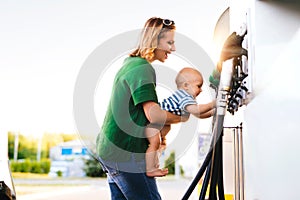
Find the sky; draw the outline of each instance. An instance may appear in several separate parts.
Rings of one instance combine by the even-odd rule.
[[[208,52],[212,51],[212,39],[214,27],[220,14],[226,9],[226,5],[213,2],[195,0],[187,2],[179,1],[151,1],[151,5],[148,1],[100,1],[90,0],[86,1],[72,0],[55,1],[51,0],[39,1],[35,0],[19,1],[6,1],[0,0],[0,21],[1,25],[0,38],[0,89],[1,93],[0,106],[0,120],[2,129],[17,132],[35,134],[41,134],[45,132],[72,133],[76,130],[73,117],[73,92],[77,76],[84,62],[93,50],[105,41],[118,34],[142,27],[144,23],[149,17],[156,16],[172,19],[176,22],[177,31],[192,39]],[[99,111],[103,111],[95,105]]]

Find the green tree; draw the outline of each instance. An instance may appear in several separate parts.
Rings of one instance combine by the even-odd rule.
[[[168,168],[169,173],[167,174],[175,174],[175,153],[176,152],[172,151],[169,156],[165,161],[165,167]],[[182,168],[182,166],[180,166],[180,174],[182,174],[183,176],[184,172]]]
[[[40,140],[36,137],[29,135],[27,135],[19,134],[18,156],[18,159],[26,159],[35,160],[37,156],[37,149],[39,141]],[[41,158],[49,158],[49,154],[50,148],[59,144],[60,143],[76,139],[79,137],[75,134],[69,134],[59,133],[61,134],[53,133],[44,133],[42,137],[42,141]],[[8,132],[8,153],[9,159],[13,159],[14,157],[15,134],[16,133],[10,132]]]
[[[63,139],[64,142],[71,141],[72,140],[79,139],[78,135],[76,134],[68,134],[62,133],[60,134]]]
[[[85,165],[84,170],[86,174],[86,176],[93,177],[105,177],[106,175],[104,171],[103,171],[99,162],[97,159],[91,157],[90,159],[86,159],[85,161]]]
[[[8,132],[8,153],[9,159],[13,159],[14,157],[14,148],[15,134],[12,132]]]
[[[37,149],[37,139],[31,136],[25,136],[21,134],[19,136],[19,142],[18,155],[18,159],[36,159]]]

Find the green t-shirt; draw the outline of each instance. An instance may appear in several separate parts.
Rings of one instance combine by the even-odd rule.
[[[142,103],[148,101],[158,102],[156,91],[155,89],[156,85],[156,78],[155,71],[151,64],[143,58],[137,57],[129,57],[125,59],[122,67],[118,72],[115,77],[110,101],[104,121],[100,132],[97,138],[97,152],[100,157],[105,160],[116,161],[128,161],[132,152],[138,153],[140,159],[144,158],[144,154],[149,144],[147,139],[144,134],[145,127],[149,122],[146,117],[143,108]]]

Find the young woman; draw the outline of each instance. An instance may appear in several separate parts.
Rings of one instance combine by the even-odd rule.
[[[161,199],[160,195],[158,191],[155,179],[146,175],[145,154],[149,144],[144,132],[146,125],[153,124],[161,128],[167,125],[186,121],[188,116],[182,117],[163,110],[159,107],[156,91],[156,75],[151,63],[156,60],[164,62],[175,49],[175,43],[174,39],[175,31],[175,24],[172,20],[153,17],[145,23],[138,46],[125,60],[122,67],[115,76],[111,98],[101,131],[97,138],[97,152],[104,169],[107,171],[109,185],[111,192],[111,198],[121,200],[121,199],[148,200]],[[161,171],[161,176],[165,176],[168,172],[166,169]]]

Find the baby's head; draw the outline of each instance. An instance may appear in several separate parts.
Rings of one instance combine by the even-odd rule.
[[[203,84],[203,79],[202,75],[199,71],[194,68],[188,67],[186,67],[179,71],[179,72],[176,77],[175,81],[178,89],[183,89],[195,98],[200,94],[202,90],[201,88]]]

